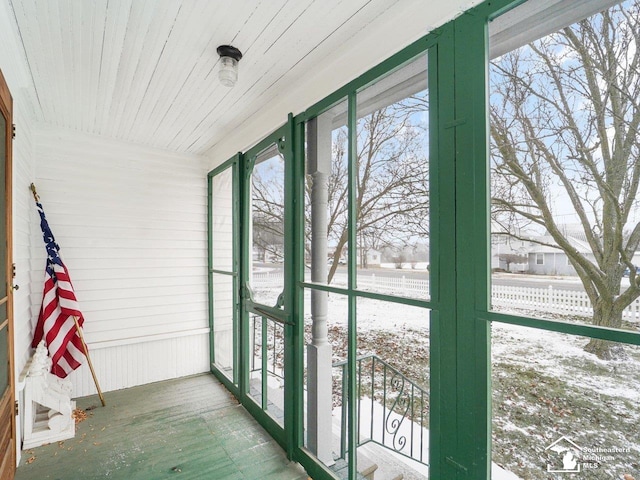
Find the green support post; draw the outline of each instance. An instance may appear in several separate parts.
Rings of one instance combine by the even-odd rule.
[[[348,376],[347,391],[348,419],[347,424],[347,446],[349,462],[349,480],[357,480],[357,444],[358,440],[357,423],[357,400],[356,396],[357,382],[356,376],[357,338],[357,298],[352,293],[356,288],[357,260],[356,250],[357,240],[357,215],[355,199],[357,194],[358,167],[357,160],[357,95],[353,92],[348,95],[348,118],[347,122],[348,132],[348,199],[349,203],[348,220],[348,319],[347,378]]]
[[[457,393],[458,455],[454,460],[460,465],[459,478],[482,480],[490,478],[491,393],[490,386],[490,351],[489,324],[477,318],[478,298],[486,297],[488,274],[487,265],[488,247],[488,183],[487,167],[488,161],[486,73],[487,69],[486,24],[472,14],[464,14],[456,20],[454,36],[455,105],[456,187],[456,275],[455,289],[457,293]]]
[[[457,434],[459,427],[456,416],[457,396],[456,382],[457,366],[456,344],[457,326],[457,293],[454,287],[457,276],[457,252],[453,241],[456,237],[455,130],[451,125],[455,124],[453,50],[453,29],[449,26],[442,29],[437,46],[429,51],[429,60],[431,161],[430,178],[431,210],[430,235],[431,294],[434,307],[431,313],[431,328],[430,427],[430,479],[455,479],[458,472],[454,464],[458,451]]]
[[[291,342],[292,351],[290,376],[292,387],[292,422],[290,444],[292,458],[298,460],[297,453],[304,445],[304,398],[302,386],[304,385],[304,357],[305,353],[304,334],[304,291],[301,284],[304,280],[304,241],[305,216],[304,212],[305,190],[305,123],[297,118],[291,119],[293,131],[293,144],[292,175],[291,184],[293,201],[292,214],[293,221],[292,242],[293,256],[292,261],[293,277],[291,313],[294,319]]]
[[[285,236],[284,255],[284,311],[290,315],[294,310],[296,301],[299,254],[297,247],[296,227],[295,221],[298,217],[295,207],[295,202],[297,191],[295,178],[297,173],[296,162],[294,155],[294,125],[293,116],[290,112],[285,128],[284,143],[280,148],[285,160],[285,187],[284,198],[285,202],[284,225]],[[305,322],[303,318],[289,316],[294,320],[284,326],[285,335],[284,370],[285,383],[284,390],[284,423],[287,457],[292,459],[296,438],[295,413],[296,403],[297,385],[293,380],[296,369],[296,357],[295,353],[298,324]]]
[[[210,331],[209,365],[211,370],[214,370],[215,355],[213,334],[214,330],[214,313],[213,272],[213,241],[212,237],[213,233],[213,207],[212,196],[213,190],[212,186],[213,180],[213,172],[209,172],[207,176],[207,242],[208,264],[207,271],[208,293],[208,323]]]

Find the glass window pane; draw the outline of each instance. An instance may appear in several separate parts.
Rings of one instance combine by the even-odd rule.
[[[232,166],[212,178],[212,196],[211,200],[212,204],[212,252],[213,268],[217,270],[234,271],[233,259],[235,242],[233,225],[234,203],[233,171]]]
[[[275,147],[262,154],[258,155],[251,177],[251,263],[250,276],[254,302],[275,306],[284,286],[284,159]]]
[[[514,478],[537,480],[568,478],[601,479],[636,478],[639,470],[640,446],[637,441],[640,431],[640,391],[637,387],[640,377],[640,347],[617,344],[610,345],[625,359],[603,361],[585,351],[584,346],[594,341],[587,338],[523,327],[493,323],[492,330],[493,446],[493,479]]]
[[[597,13],[583,11],[587,2],[578,2],[566,28],[550,16],[558,30],[522,45],[503,41],[507,25],[525,25],[524,19],[537,2],[528,2],[508,13],[508,20],[497,19],[490,24],[490,33],[500,55],[492,59],[490,67],[490,125],[492,310],[635,330],[640,320],[640,196],[638,191],[640,174],[640,137],[637,133],[640,114],[637,101],[640,96],[640,49],[637,42],[640,25],[640,2],[627,1]],[[612,352],[602,351],[597,354],[604,358]]]
[[[356,201],[357,221],[356,241],[358,270],[357,285],[359,289],[428,300],[429,294],[429,116],[427,80],[427,59],[426,55],[358,93],[357,114],[357,164],[358,172]]]
[[[347,195],[348,185],[348,140],[346,123],[347,111],[347,103],[343,101],[307,123],[307,131],[305,213],[305,280],[342,287],[347,287],[348,233],[347,229],[348,221]]]
[[[428,479],[429,397],[429,366],[430,360],[429,309],[364,298],[357,298],[357,369],[359,445],[358,450],[358,470],[361,471],[371,464],[377,464],[376,475],[387,479],[402,473],[403,478]]]
[[[213,287],[213,330],[214,352],[214,362],[218,369],[232,380],[234,376],[234,343],[237,339],[237,323],[235,319],[235,311],[234,286],[236,282],[234,276],[212,273]]]

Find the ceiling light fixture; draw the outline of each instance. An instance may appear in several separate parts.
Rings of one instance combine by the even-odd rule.
[[[242,53],[235,47],[228,45],[222,45],[217,48],[217,52],[220,56],[220,66],[218,74],[220,82],[227,87],[233,87],[237,81],[238,75],[238,62],[242,57]]]

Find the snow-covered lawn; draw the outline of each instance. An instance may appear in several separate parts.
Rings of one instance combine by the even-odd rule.
[[[526,479],[540,479],[557,478],[546,472],[548,465],[557,470],[563,468],[562,457],[548,447],[558,439],[565,437],[584,450],[579,457],[580,479],[620,479],[626,474],[637,476],[640,468],[640,348],[628,345],[624,347],[626,359],[605,361],[583,351],[588,339],[574,336],[507,325],[494,324],[492,328],[493,402],[493,460]],[[591,452],[599,449],[616,452],[595,456]]]

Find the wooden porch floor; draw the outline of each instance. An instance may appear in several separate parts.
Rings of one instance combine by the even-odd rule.
[[[204,374],[111,392],[105,394],[107,406],[102,408],[97,395],[78,399],[77,407],[86,410],[89,417],[76,426],[76,438],[24,451],[15,479],[20,480],[58,479],[63,480],[108,478],[134,480],[176,479],[251,480],[307,480],[307,475],[299,465],[288,461],[283,451],[234,398],[212,375]]]

